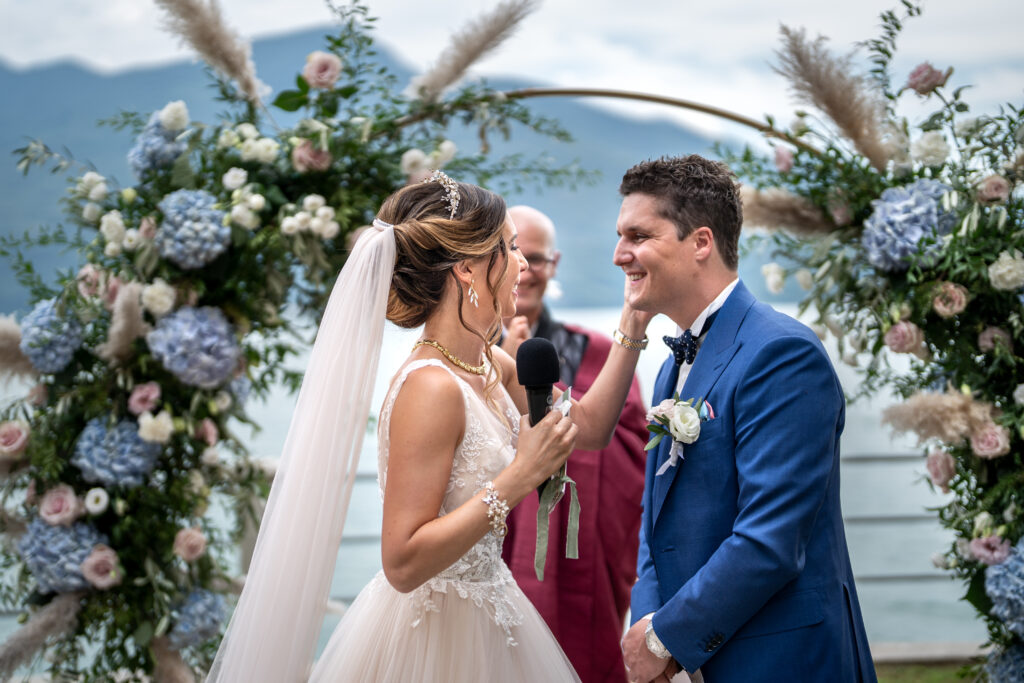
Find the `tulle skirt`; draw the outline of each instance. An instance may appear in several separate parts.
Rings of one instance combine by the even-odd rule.
[[[579,681],[570,663],[537,611],[513,581],[498,587],[503,602],[517,612],[515,622],[507,631],[495,619],[493,606],[473,595],[462,595],[455,589],[416,591],[404,595],[392,588],[381,572],[357,596],[337,627],[313,670],[310,681],[332,683],[341,681],[423,683],[501,682],[520,683]]]

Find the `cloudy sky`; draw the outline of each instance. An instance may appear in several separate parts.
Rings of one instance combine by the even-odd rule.
[[[718,0],[714,2],[685,0],[544,0],[500,51],[477,65],[477,73],[521,76],[539,82],[566,86],[628,88],[710,103],[756,118],[770,112],[785,124],[794,110],[781,79],[768,70],[780,23],[828,36],[837,50],[847,51],[857,41],[877,35],[879,11],[896,6],[899,0],[824,1],[818,0]],[[0,58],[10,66],[27,68],[70,56],[100,70],[118,70],[190,57],[190,52],[160,30],[160,11],[148,0],[0,0]],[[933,0],[926,4],[924,16],[909,21],[894,68],[901,79],[920,61],[929,60],[937,67],[956,66],[954,85],[973,84],[969,99],[977,111],[989,110],[1004,100],[1020,103],[1024,97],[1024,42],[1019,39],[1024,21],[1024,3],[1013,0]],[[415,67],[426,68],[447,43],[452,32],[494,0],[471,3],[465,0],[366,0],[379,20],[378,38]],[[331,23],[332,14],[323,0],[220,0],[227,20],[244,36],[257,37]],[[735,127],[704,115],[688,114],[685,120],[707,131],[736,133]],[[637,116],[677,115],[662,108],[646,108],[618,104]]]

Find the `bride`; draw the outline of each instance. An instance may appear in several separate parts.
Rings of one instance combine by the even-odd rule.
[[[361,235],[333,291],[314,346],[259,535],[249,575],[208,681],[578,681],[567,658],[500,558],[507,512],[558,470],[573,448],[602,448],[610,438],[628,390],[649,315],[624,308],[619,330],[625,342],[614,346],[599,377],[567,418],[555,410],[531,428],[526,417],[526,393],[517,381],[514,360],[489,341],[497,336],[501,318],[514,314],[519,273],[527,267],[503,200],[493,193],[435,172],[427,181],[402,188],[385,201],[372,228]],[[383,505],[382,570],[359,594],[334,632],[318,663],[312,664],[368,412],[385,317],[401,327],[423,327],[423,335],[392,382],[380,414],[378,472]]]

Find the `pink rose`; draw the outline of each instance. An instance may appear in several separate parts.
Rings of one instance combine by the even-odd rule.
[[[98,295],[101,288],[103,271],[94,264],[89,263],[82,266],[76,277],[78,293],[84,298],[90,298]]]
[[[938,315],[944,318],[951,318],[960,313],[965,309],[968,297],[968,292],[966,288],[958,284],[946,281],[939,284],[933,299],[933,308]]]
[[[1010,542],[994,535],[972,539],[969,545],[970,551],[975,558],[987,565],[994,565],[1003,563],[1008,557],[1012,547]]]
[[[209,418],[204,418],[196,429],[195,433],[195,437],[205,442],[208,446],[212,446],[216,444],[219,438],[219,431],[215,422]]]
[[[792,151],[788,147],[778,146],[775,149],[774,160],[776,167],[779,172],[784,174],[789,172],[793,168],[794,159]]]
[[[307,61],[302,71],[302,75],[311,88],[331,89],[337,81],[341,71],[342,65],[340,58],[333,54],[320,51],[316,51],[307,56]]]
[[[39,516],[47,523],[54,526],[58,525],[69,526],[84,513],[84,507],[72,488],[66,484],[61,484],[48,490],[42,497],[39,504]]]
[[[1010,194],[1010,183],[1002,175],[994,174],[987,177],[979,183],[977,194],[978,201],[984,203],[998,203],[1005,202],[1008,198]]]
[[[1009,333],[1001,328],[993,326],[989,326],[979,334],[977,342],[979,349],[984,352],[992,352],[997,344],[1001,344],[1007,351],[1013,351],[1012,339]]]
[[[193,562],[203,555],[206,547],[206,539],[200,529],[194,527],[179,530],[176,535],[173,546],[173,552],[187,562]]]
[[[123,571],[120,565],[117,553],[111,548],[103,544],[96,544],[90,554],[82,563],[80,568],[83,576],[88,582],[96,588],[102,590],[108,589],[120,584],[123,577]]]
[[[325,171],[330,167],[332,160],[332,156],[328,150],[318,148],[309,140],[304,140],[292,150],[291,159],[294,169],[300,173],[304,173],[310,171]]]
[[[948,68],[946,72],[942,72],[932,67],[930,63],[924,62],[916,67],[909,76],[905,87],[912,89],[920,95],[926,95],[930,93],[938,87],[943,86],[952,72],[952,68]]]
[[[157,225],[155,219],[150,216],[146,216],[141,221],[139,227],[139,236],[150,241],[155,238],[157,230]]]
[[[16,421],[7,421],[0,424],[0,461],[11,461],[16,460],[23,454],[27,447],[30,433],[29,425],[21,420]]]
[[[115,302],[121,286],[123,284],[120,278],[116,277],[111,277],[107,282],[103,294],[103,299],[105,307],[109,310],[112,309]]]
[[[136,386],[131,393],[128,402],[128,408],[131,413],[139,415],[145,412],[152,412],[158,404],[161,396],[161,390],[159,385],[155,382],[147,382]]]
[[[892,351],[900,353],[916,353],[920,352],[924,339],[923,332],[913,323],[909,321],[901,321],[892,326],[884,336],[884,342]]]
[[[1010,434],[1006,428],[993,422],[988,422],[971,434],[970,441],[972,451],[980,458],[990,459],[1006,455],[1010,449]]]
[[[949,453],[940,449],[935,449],[928,453],[926,465],[931,482],[945,493],[949,492],[948,484],[955,475],[956,471],[955,461]]]

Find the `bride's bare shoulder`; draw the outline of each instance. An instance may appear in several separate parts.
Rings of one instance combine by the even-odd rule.
[[[442,367],[428,365],[414,369],[408,373],[394,400],[390,424],[391,443],[393,454],[405,445],[421,453],[435,450],[450,454],[460,440],[465,424],[465,406],[462,390],[454,376]]]

